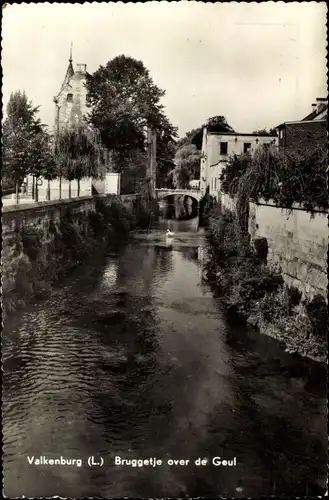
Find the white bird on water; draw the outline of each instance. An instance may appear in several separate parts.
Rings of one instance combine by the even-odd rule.
[[[171,238],[174,237],[175,233],[170,231],[171,230],[167,229],[166,236],[167,238]]]

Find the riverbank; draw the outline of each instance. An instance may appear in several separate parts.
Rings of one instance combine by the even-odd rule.
[[[105,251],[121,243],[133,229],[150,225],[157,215],[155,203],[145,197],[132,195],[131,197],[115,197],[80,200],[34,207],[30,209],[26,208],[4,214],[2,285],[4,318],[16,311],[23,308],[33,300],[48,297],[53,287],[60,283],[61,279],[91,256],[102,247]]]
[[[267,265],[267,254],[268,248],[264,239],[255,240],[251,247],[249,236],[242,232],[234,215],[228,211],[221,212],[218,206],[211,210],[208,219],[209,239],[210,247],[209,256],[205,265],[205,277],[226,307],[228,312],[237,316],[244,322],[257,328],[260,333],[279,340],[283,348],[290,353],[309,358],[319,362],[326,362],[327,356],[327,344],[328,314],[324,297],[316,296],[309,302],[304,299],[297,289],[287,287],[278,269],[270,269]]]

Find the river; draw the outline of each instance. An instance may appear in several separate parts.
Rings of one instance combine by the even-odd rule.
[[[6,496],[49,497],[167,497],[198,496],[255,497],[263,495],[311,496],[323,493],[326,482],[326,373],[324,367],[311,361],[291,357],[281,349],[276,341],[239,326],[228,325],[220,302],[201,281],[204,234],[195,221],[178,221],[171,220],[148,232],[138,234],[118,250],[94,257],[91,262],[78,269],[47,298],[10,318],[4,326],[3,343],[4,387],[3,391],[4,491]],[[157,457],[163,465],[138,467],[114,465],[115,456],[127,459]],[[29,465],[33,457],[82,459],[82,465]],[[215,466],[210,462],[214,456],[236,462],[234,466]],[[172,245],[165,242],[164,232],[167,227],[176,232]],[[189,465],[168,465],[168,459],[190,459]],[[209,458],[207,465],[194,465],[197,458]],[[86,464],[89,456],[104,466]]]

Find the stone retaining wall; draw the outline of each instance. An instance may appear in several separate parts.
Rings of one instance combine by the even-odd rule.
[[[328,228],[328,214],[319,212],[314,213],[312,217],[307,211],[295,208],[291,210],[279,208],[269,203],[260,204],[250,203],[249,222],[249,231],[252,239],[262,237],[267,239],[269,249],[268,260],[269,265],[276,265],[280,268],[284,278],[288,285],[297,287],[305,297],[312,299],[314,295],[320,294],[326,298],[328,281],[327,276]]]
[[[31,205],[11,206],[3,207],[2,224],[2,256],[3,306],[5,314],[17,308],[17,304],[24,304],[32,297],[41,292],[40,284],[44,285],[57,279],[61,272],[65,272],[87,255],[103,241],[107,233],[111,232],[111,223],[105,219],[115,213],[118,218],[122,217],[122,225],[134,215],[134,202],[141,195],[103,195],[99,196],[67,200],[46,201]],[[120,219],[115,225],[120,224]],[[104,217],[104,208],[106,213]]]
[[[327,298],[327,288],[328,284],[327,271],[328,237],[328,214],[320,211],[311,214],[298,207],[289,210],[277,207],[273,202],[249,203],[249,231],[252,240],[263,237],[267,239],[269,252],[268,257],[268,265],[279,267],[286,283],[299,289],[305,298],[312,299],[317,293]],[[221,195],[221,207],[236,212],[236,201],[227,195]]]

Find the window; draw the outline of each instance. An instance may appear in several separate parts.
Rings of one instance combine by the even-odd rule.
[[[247,153],[248,151],[251,147],[251,143],[244,143],[244,153]]]
[[[72,95],[71,93],[67,95],[67,102],[72,102],[73,100],[73,93]]]
[[[283,137],[283,129],[281,129],[279,133],[279,136],[281,140]]]
[[[217,178],[215,178],[215,191],[217,188]]]
[[[220,145],[220,154],[223,155],[227,155],[228,153],[228,143],[226,142],[221,142]]]
[[[213,191],[213,179],[212,177],[211,184],[211,191]]]

